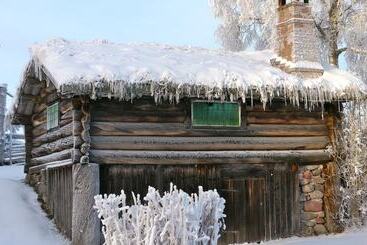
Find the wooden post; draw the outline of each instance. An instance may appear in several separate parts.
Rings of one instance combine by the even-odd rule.
[[[99,164],[77,164],[73,165],[73,201],[72,224],[72,245],[100,245],[100,236],[101,232],[100,227],[100,221],[94,208],[94,196],[98,194],[100,190],[99,181]]]
[[[3,165],[4,161],[4,157],[5,141],[5,132],[4,125],[5,117],[6,103],[7,85],[5,84],[1,84],[0,87],[0,166]]]

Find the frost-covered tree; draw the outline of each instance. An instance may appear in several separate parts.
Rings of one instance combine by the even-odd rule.
[[[363,0],[310,0],[314,20],[320,41],[320,50],[322,53],[323,61],[338,66],[339,62],[339,57],[346,52],[349,68],[359,73],[363,78],[367,77],[363,73],[362,66],[367,67],[366,53],[367,47],[367,27],[366,23],[367,17],[367,1]],[[216,18],[220,19],[221,22],[217,30],[216,34],[224,48],[233,51],[237,51],[251,47],[251,48],[260,49],[272,47],[276,36],[277,11],[278,0],[209,0],[210,5]],[[288,2],[297,0],[286,0]]]
[[[357,226],[365,224],[367,217],[367,160],[367,107],[366,103],[350,103],[345,104],[344,113],[345,115],[342,121],[338,132],[336,146],[335,157],[338,168],[339,179],[341,180],[340,190],[335,191],[340,194],[339,196],[340,203],[339,208],[339,220],[346,226]]]

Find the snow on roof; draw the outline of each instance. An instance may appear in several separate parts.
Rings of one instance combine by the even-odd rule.
[[[363,82],[351,74],[336,68],[326,68],[323,76],[317,79],[306,80],[290,75],[271,65],[269,60],[276,55],[271,50],[247,52],[231,52],[193,47],[181,47],[149,43],[139,44],[118,44],[105,41],[91,41],[85,42],[69,41],[62,39],[57,39],[34,45],[31,49],[32,59],[24,75],[25,79],[31,73],[39,79],[50,80],[62,94],[90,94],[93,98],[101,96],[116,97],[127,100],[148,93],[158,100],[165,98],[173,100],[185,96],[191,96],[209,98],[235,99],[248,97],[255,92],[265,104],[275,96],[283,96],[297,104],[302,100],[310,104],[342,99],[355,99],[364,96],[367,90]]]

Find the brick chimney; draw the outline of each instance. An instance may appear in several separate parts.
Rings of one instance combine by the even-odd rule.
[[[287,72],[304,78],[316,78],[323,75],[324,70],[320,63],[320,58],[314,22],[312,17],[311,10],[309,3],[310,0],[278,0],[279,2],[278,10],[277,39],[277,55],[279,56],[271,60],[271,65],[278,67]]]

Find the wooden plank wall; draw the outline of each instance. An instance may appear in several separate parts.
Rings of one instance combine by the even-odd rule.
[[[262,165],[224,164],[222,165],[182,165],[178,166],[158,165],[101,165],[101,193],[119,193],[122,188],[128,196],[128,201],[132,204],[131,192],[138,193],[145,196],[148,186],[154,186],[162,192],[168,191],[170,183],[174,183],[180,188],[189,193],[196,193],[198,186],[203,186],[205,190],[210,189],[217,189],[220,195],[226,199],[226,230],[222,235],[221,244],[252,242],[275,239],[295,235],[298,230],[299,218],[298,197],[298,186],[296,174],[289,165],[278,165],[268,164]]]
[[[55,223],[58,229],[70,239],[72,238],[72,208],[73,198],[72,175],[72,166],[65,166],[63,167],[53,168],[47,170],[47,192],[48,206]]]

